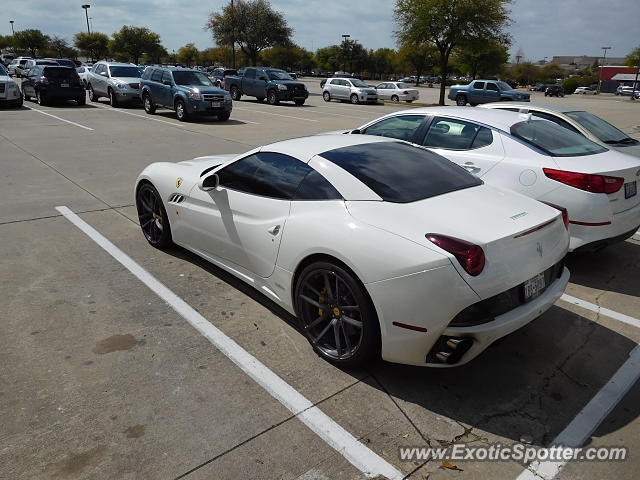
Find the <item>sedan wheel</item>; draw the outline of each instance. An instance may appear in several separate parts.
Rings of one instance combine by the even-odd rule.
[[[90,84],[88,89],[89,91],[89,100],[92,102],[96,102],[98,101],[98,97],[96,95],[92,86]]]
[[[359,103],[358,96],[356,94],[352,94],[350,98],[351,103],[353,104],[357,104]]]
[[[393,95],[391,98],[392,101],[394,102],[398,102],[400,101],[398,96],[397,95]]]
[[[145,94],[144,97],[144,109],[147,114],[153,114],[155,113],[156,109],[155,105],[153,103],[149,94]]]
[[[118,106],[118,102],[117,97],[113,90],[109,90],[109,96],[110,104],[112,107],[116,107]]]
[[[36,91],[36,101],[39,105],[44,106],[48,103],[47,102],[45,98],[43,97],[39,91]]]
[[[169,247],[172,243],[171,233],[167,215],[158,192],[153,185],[149,183],[145,183],[140,187],[136,196],[136,203],[139,221],[143,233],[149,244],[157,248],[162,249]]]
[[[331,101],[331,96],[329,92],[327,91],[326,90],[323,94],[323,98],[325,102],[327,102]]]
[[[373,307],[360,282],[346,269],[328,262],[317,262],[306,267],[300,275],[296,287],[296,301],[297,313],[307,338],[314,349],[320,356],[333,363],[345,366],[358,364],[379,354],[380,335],[378,321]]]
[[[186,121],[188,115],[184,101],[180,100],[179,99],[176,103],[175,108],[176,116],[179,121]]]

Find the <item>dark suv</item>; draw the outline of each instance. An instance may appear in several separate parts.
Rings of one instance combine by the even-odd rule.
[[[564,91],[562,86],[557,84],[553,85],[548,85],[545,90],[545,97],[548,96],[564,97]]]
[[[225,87],[225,79],[227,75],[234,76],[238,76],[238,71],[234,69],[216,68],[209,75],[217,87],[224,89]]]
[[[85,105],[86,101],[86,92],[76,71],[75,68],[62,66],[40,65],[35,65],[24,74],[24,78],[21,85],[23,94],[25,100],[30,100],[31,97],[35,97],[36,101],[41,105],[45,105],[57,100],[60,101],[75,100],[78,105]]]
[[[229,93],[216,87],[206,74],[192,69],[164,67],[147,67],[144,72],[140,83],[141,91],[140,95],[147,113],[152,115],[159,106],[175,110],[177,119],[184,122],[191,116],[198,114],[209,115],[214,115],[223,122],[229,119],[232,109],[232,101]]]

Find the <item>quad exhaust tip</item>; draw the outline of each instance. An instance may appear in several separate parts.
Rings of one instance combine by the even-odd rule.
[[[438,347],[434,358],[441,363],[452,365],[458,363],[462,357],[472,346],[474,341],[472,337],[441,337],[437,343]]]

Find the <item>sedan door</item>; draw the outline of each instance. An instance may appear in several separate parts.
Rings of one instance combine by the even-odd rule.
[[[479,177],[483,176],[504,159],[505,153],[500,135],[488,128],[469,121],[441,116],[437,116],[430,122],[426,134],[420,144],[456,163],[471,173]]]
[[[241,267],[261,277],[269,277],[274,271],[283,230],[290,211],[291,199],[301,181],[311,168],[303,162],[282,154],[262,152],[241,159],[216,171],[220,181],[219,188],[203,192],[196,184],[190,192],[190,201],[184,214],[184,231],[179,233],[183,243],[205,253]]]
[[[390,97],[390,88],[391,84],[387,83],[380,83],[376,88],[379,100],[380,99],[389,99]]]

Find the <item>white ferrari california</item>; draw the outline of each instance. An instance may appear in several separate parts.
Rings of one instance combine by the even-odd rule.
[[[396,112],[344,133],[377,135],[405,140],[427,148],[451,160],[491,185],[516,191],[535,199],[564,207],[569,213],[570,251],[595,251],[630,237],[640,228],[640,197],[637,190],[640,179],[640,159],[609,149],[551,121],[534,118],[529,114],[495,110],[451,106],[419,108]]]
[[[145,168],[135,183],[135,196],[141,228],[149,244],[161,249],[176,243],[240,278],[299,318],[301,328],[316,352],[328,361],[342,365],[354,365],[378,356],[393,362],[426,366],[449,366],[467,363],[494,341],[531,322],[549,308],[563,293],[570,274],[562,264],[569,245],[565,216],[560,210],[515,193],[496,189],[441,156],[401,141],[372,136],[328,135],[295,139],[264,146],[240,155],[209,156],[178,163],[154,163]]]

